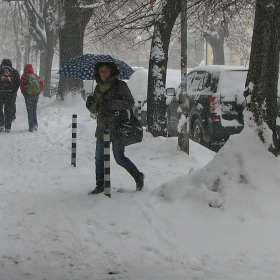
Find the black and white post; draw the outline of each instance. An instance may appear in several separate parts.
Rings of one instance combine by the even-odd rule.
[[[110,174],[110,130],[106,129],[104,132],[104,139],[103,137],[104,143],[104,194],[110,198],[111,198],[111,193]]]
[[[138,119],[141,124],[141,101],[138,101]]]
[[[71,159],[71,166],[72,164],[75,168],[76,166],[76,146],[77,130],[77,116],[78,115],[74,114],[72,116],[72,142]]]

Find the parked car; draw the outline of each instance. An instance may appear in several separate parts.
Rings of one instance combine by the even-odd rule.
[[[233,134],[240,133],[243,128],[243,112],[245,104],[245,99],[243,95],[248,68],[240,66],[225,66],[216,65],[212,66],[201,66],[194,68],[188,73],[186,81],[186,90],[185,95],[181,93],[180,85],[177,89],[173,88],[173,95],[171,104],[175,107],[177,106],[177,112],[174,108],[168,116],[169,122],[173,122],[180,117],[180,113],[187,109],[182,100],[187,96],[189,97],[189,131],[191,139],[205,146],[214,150],[218,150],[228,139]],[[172,93],[172,89],[169,89],[169,95]],[[173,128],[177,125],[174,123]]]

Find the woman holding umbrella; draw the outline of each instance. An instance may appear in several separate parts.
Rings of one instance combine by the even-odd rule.
[[[118,79],[119,71],[115,63],[111,62],[97,62],[95,65],[95,71],[94,76],[97,83],[94,93],[87,98],[86,106],[90,112],[97,115],[97,126],[95,134],[96,140],[95,162],[96,172],[96,188],[87,194],[97,194],[104,191],[104,146],[103,137],[105,128],[110,130],[110,137],[112,144],[113,154],[117,164],[118,164],[127,170],[135,180],[136,184],[136,190],[141,191],[144,185],[144,174],[138,170],[136,166],[124,154],[125,150],[125,146],[120,142],[118,138],[119,118],[115,117],[117,111],[121,118],[125,118],[126,114],[126,111],[132,108],[134,104],[134,99],[126,83]]]

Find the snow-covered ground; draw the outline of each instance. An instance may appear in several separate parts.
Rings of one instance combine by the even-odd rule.
[[[32,133],[28,132],[27,117],[23,97],[19,95],[17,101],[17,118],[10,133],[1,133],[0,178],[0,280],[171,280],[201,279],[206,280],[280,280],[280,165],[279,160],[269,153],[251,131],[246,129],[239,135],[231,137],[225,146],[216,154],[191,141],[189,155],[177,150],[177,138],[154,138],[145,131],[143,142],[126,148],[126,155],[146,174],[145,186],[142,192],[136,192],[134,182],[128,173],[116,164],[112,156],[111,164],[112,198],[108,198],[103,194],[88,196],[87,191],[92,190],[95,184],[94,161],[95,140],[94,135],[96,124],[87,111],[81,96],[70,96],[61,104],[54,99],[40,97],[38,108],[39,131]],[[71,152],[72,114],[78,114],[77,167],[70,166]]]

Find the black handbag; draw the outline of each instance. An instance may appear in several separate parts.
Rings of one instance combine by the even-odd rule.
[[[142,141],[143,137],[143,128],[141,124],[137,118],[135,116],[132,109],[128,110],[127,111],[127,118],[121,119],[120,120],[120,127],[118,132],[118,136],[120,140],[121,143],[125,146],[126,146],[138,143]]]

